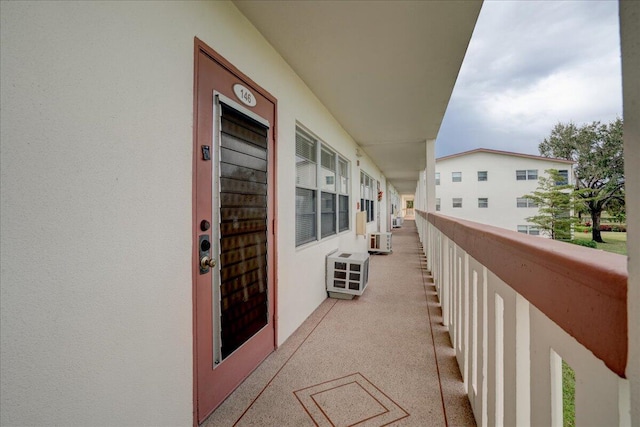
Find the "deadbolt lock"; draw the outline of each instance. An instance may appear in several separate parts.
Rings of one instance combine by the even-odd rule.
[[[215,259],[213,259],[208,256],[205,256],[201,258],[200,262],[200,266],[202,270],[206,270],[206,269],[215,267],[216,263]]]
[[[211,268],[215,267],[216,263],[215,259],[211,255],[211,244],[209,235],[204,234],[199,236],[199,270],[200,274],[207,274]]]

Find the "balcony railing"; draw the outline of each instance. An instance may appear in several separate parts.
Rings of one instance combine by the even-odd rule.
[[[448,329],[465,385],[478,425],[563,426],[562,379],[562,359],[575,371],[575,425],[630,425],[629,383],[624,377],[627,360],[627,274],[625,257],[471,222],[416,210],[416,223],[436,286],[443,312],[443,322]]]

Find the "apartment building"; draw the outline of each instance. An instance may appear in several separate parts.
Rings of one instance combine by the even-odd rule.
[[[573,184],[572,162],[561,159],[555,159],[519,153],[486,149],[481,148],[443,157],[436,159],[436,211],[454,217],[483,223],[531,235],[540,235],[538,228],[526,219],[537,214],[537,206],[524,196],[536,190],[538,186],[538,178],[544,175],[546,170],[555,169],[564,177],[564,184]]]

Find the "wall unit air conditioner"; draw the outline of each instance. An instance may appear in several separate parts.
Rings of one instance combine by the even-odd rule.
[[[368,283],[369,253],[355,253],[338,251],[327,256],[327,268],[326,285],[329,296],[334,298],[351,299],[355,295],[362,295]]]
[[[392,233],[373,233],[369,234],[368,239],[368,252],[387,253],[392,253]]]

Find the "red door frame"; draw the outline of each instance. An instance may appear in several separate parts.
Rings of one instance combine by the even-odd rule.
[[[203,54],[215,62],[239,80],[243,84],[268,100],[273,106],[273,121],[269,132],[273,135],[273,143],[268,152],[268,159],[270,166],[268,173],[269,190],[268,205],[268,211],[271,222],[268,226],[268,256],[269,284],[273,291],[273,312],[269,312],[269,323],[273,325],[274,331],[273,349],[277,347],[278,316],[277,291],[277,187],[276,183],[277,157],[276,153],[277,145],[277,99],[257,84],[202,41],[195,36],[194,41],[194,87],[193,154],[192,203],[192,262],[193,352],[193,422],[195,427],[199,424],[198,397],[198,344],[197,329],[198,325],[197,300],[197,283],[200,276],[199,261],[198,235],[202,233],[199,228],[197,191],[199,151],[198,135],[200,124],[198,120],[198,99],[200,62]],[[216,87],[217,91],[232,99],[235,97],[231,87]],[[209,414],[201,416],[202,421]]]

